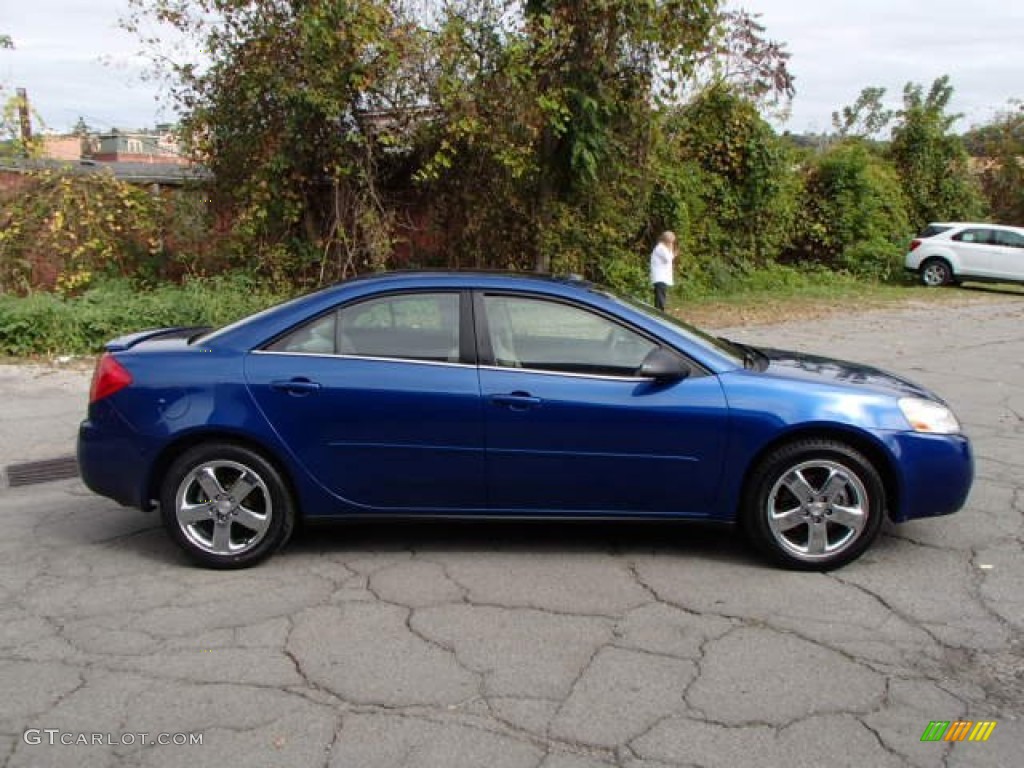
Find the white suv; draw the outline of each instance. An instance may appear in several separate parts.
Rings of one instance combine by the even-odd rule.
[[[904,260],[906,269],[918,274],[923,284],[932,287],[969,280],[974,281],[1024,282],[1024,228],[982,223],[932,223],[912,242]]]

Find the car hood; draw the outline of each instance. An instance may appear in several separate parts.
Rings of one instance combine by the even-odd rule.
[[[898,396],[912,396],[943,402],[939,397],[926,388],[888,372],[867,365],[792,351],[758,347],[758,351],[768,358],[768,367],[762,372],[766,375],[812,380],[869,388]]]

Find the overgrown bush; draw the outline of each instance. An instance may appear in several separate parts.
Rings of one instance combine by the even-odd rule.
[[[858,141],[837,144],[824,154],[811,159],[806,175],[800,224],[794,245],[787,255],[789,262],[805,261],[880,279],[888,279],[901,272],[899,260],[913,231],[907,212],[908,202],[902,190],[898,174],[892,165]]]
[[[0,292],[25,292],[34,288],[57,289],[67,293],[78,293],[100,275],[136,275],[145,260],[161,252],[160,222],[161,202],[144,189],[117,180],[108,173],[83,174],[45,170],[30,174],[26,185],[5,199],[0,210]]]
[[[681,230],[680,270],[684,280],[697,280],[709,288],[729,280],[730,275],[774,262],[789,241],[797,211],[799,180],[793,171],[794,161],[788,149],[751,103],[720,87],[705,93],[668,120],[666,142],[661,149],[658,172],[661,180],[653,202],[663,219],[673,211]]]

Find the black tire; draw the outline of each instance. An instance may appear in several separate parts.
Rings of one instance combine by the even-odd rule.
[[[876,468],[863,454],[843,442],[827,439],[807,439],[783,445],[773,450],[758,463],[748,477],[743,497],[740,519],[742,527],[755,546],[771,560],[791,569],[825,571],[845,565],[860,556],[878,536],[885,513],[885,494],[883,482]]]
[[[927,287],[934,287],[947,286],[953,284],[955,280],[951,265],[945,260],[941,258],[929,258],[920,266],[920,278],[923,285]]]
[[[165,528],[178,545],[197,563],[214,569],[233,569],[251,566],[270,556],[288,541],[295,525],[295,506],[288,488],[279,471],[259,453],[240,445],[224,442],[212,442],[190,448],[174,461],[162,480],[160,498],[161,515]]]

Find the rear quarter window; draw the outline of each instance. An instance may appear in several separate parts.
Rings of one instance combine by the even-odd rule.
[[[995,242],[995,232],[989,229],[975,228],[973,229],[966,229],[953,236],[952,239],[957,242],[985,245],[986,244],[991,244]]]

